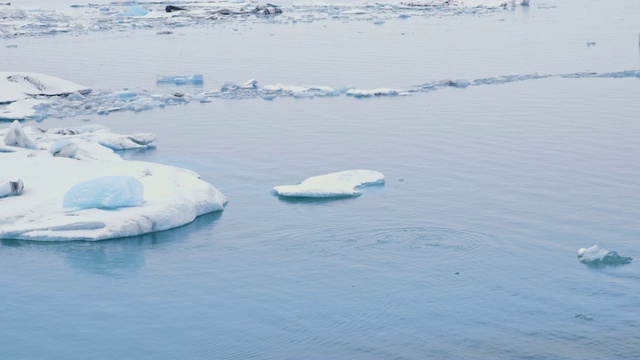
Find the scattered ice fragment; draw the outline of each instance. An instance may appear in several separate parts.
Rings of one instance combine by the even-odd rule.
[[[30,149],[36,149],[37,147],[36,143],[30,138],[26,135],[20,123],[16,119],[11,125],[9,129],[4,138],[4,143],[9,146],[13,146]]]
[[[378,88],[376,89],[365,90],[361,89],[351,89],[346,92],[346,95],[351,96],[358,98],[362,97],[385,96],[392,96],[399,95],[403,90],[384,88]]]
[[[147,145],[153,142],[157,139],[156,135],[151,133],[142,133],[140,134],[136,134],[128,136],[128,139],[135,143],[139,145]]]
[[[0,198],[11,196],[14,196],[22,194],[24,187],[22,180],[19,179],[15,181],[6,181],[0,180]]]
[[[251,79],[247,81],[241,86],[241,88],[246,89],[253,89],[257,88],[257,85],[258,81],[254,79]]]
[[[576,314],[574,318],[575,318],[588,321],[592,321],[594,319],[593,316],[587,315],[588,314],[584,314],[578,313],[580,314]]]
[[[140,6],[131,6],[128,10],[127,12],[121,14],[121,16],[130,17],[140,16],[144,16],[148,14],[148,11],[147,11]]]
[[[204,83],[203,75],[197,74],[196,75],[184,76],[157,76],[157,83],[173,83],[179,85],[190,84],[199,85]]]
[[[77,184],[67,191],[64,196],[63,207],[68,208],[86,209],[93,208],[116,208],[140,205],[144,200],[144,186],[137,178],[130,176],[104,176]]]
[[[75,158],[78,150],[78,145],[74,142],[70,140],[66,139],[62,139],[57,141],[49,147],[49,152],[52,156],[57,157]]]
[[[296,185],[288,185],[276,186],[273,190],[276,195],[291,197],[337,197],[358,196],[362,194],[356,188],[368,185],[380,184],[384,184],[384,175],[378,172],[369,170],[349,170],[309,178]]]
[[[465,88],[469,86],[470,86],[470,82],[466,80],[462,79],[456,79],[458,80],[453,80],[449,81],[449,85],[453,87],[460,88]]]
[[[601,249],[597,244],[589,248],[582,248],[578,250],[578,257],[579,261],[587,265],[596,266],[605,265],[614,266],[618,266],[627,264],[632,261],[632,257],[623,257],[619,255],[614,251],[609,251],[605,249]]]

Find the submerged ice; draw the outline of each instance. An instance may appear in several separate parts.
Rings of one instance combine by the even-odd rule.
[[[369,185],[384,184],[384,175],[376,171],[368,170],[349,170],[312,177],[306,179],[297,185],[285,185],[273,187],[273,191],[276,195],[288,197],[341,197],[358,196],[362,193],[356,189]]]
[[[604,249],[600,248],[597,244],[593,246],[588,248],[582,248],[578,250],[578,257],[579,261],[585,264],[595,266],[603,265],[614,266],[618,266],[627,264],[632,261],[632,257],[625,257],[621,256],[615,251],[611,251]]]
[[[168,229],[186,224],[203,214],[224,209],[227,199],[220,191],[191,171],[170,166],[140,161],[125,161],[111,149],[133,149],[150,147],[156,135],[146,133],[126,135],[112,134],[105,126],[94,125],[66,128],[41,129],[33,127],[22,128],[16,120],[10,128],[0,130],[0,137],[6,137],[14,129],[20,129],[20,138],[29,140],[35,145],[30,148],[8,144],[0,150],[0,168],[6,169],[2,175],[11,177],[0,181],[0,239],[59,240],[96,240],[137,235]]]

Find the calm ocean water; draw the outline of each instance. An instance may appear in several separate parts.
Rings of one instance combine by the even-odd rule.
[[[428,358],[627,359],[640,358],[640,230],[640,166],[639,82],[637,78],[553,78],[461,89],[451,88],[405,97],[362,99],[348,98],[221,100],[142,112],[24,122],[45,127],[100,123],[119,133],[150,131],[159,136],[155,150],[122,154],[128,159],[159,162],[193,169],[231,199],[224,212],[202,216],[185,227],[144,236],[97,242],[45,243],[5,240],[0,243],[0,359],[421,359]],[[0,57],[4,70],[44,72],[99,89],[155,89],[155,75],[203,73],[206,89],[254,78],[264,84],[314,85],[405,88],[435,80],[540,73],[613,72],[640,68],[638,2],[624,1],[578,3],[561,0],[487,15],[389,21],[380,26],[367,22],[320,21],[309,24],[261,24],[176,30],[174,36],[159,36],[150,31],[0,40]],[[385,186],[366,188],[358,199],[287,202],[270,194],[272,186],[296,183],[310,176],[354,168],[378,170],[388,177]],[[577,249],[595,244],[636,259],[627,266],[593,268],[577,262]]]

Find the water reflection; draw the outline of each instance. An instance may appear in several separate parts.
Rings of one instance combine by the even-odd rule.
[[[210,232],[214,225],[223,216],[221,211],[200,216],[191,223],[174,229],[137,236],[98,241],[46,242],[0,239],[0,247],[27,247],[61,255],[64,259],[69,268],[107,277],[127,277],[134,276],[145,264],[145,252],[163,247],[173,243],[182,242],[187,242],[192,238],[196,238],[205,232]]]
[[[281,196],[274,194],[280,202],[291,204],[319,205],[325,205],[329,203],[346,202],[353,201],[359,198],[359,196],[332,197],[315,197],[317,198],[309,197],[295,197]]]

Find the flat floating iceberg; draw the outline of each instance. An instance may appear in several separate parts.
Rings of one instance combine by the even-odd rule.
[[[619,266],[628,264],[632,261],[632,257],[625,257],[618,255],[618,253],[614,251],[609,251],[605,249],[601,249],[597,244],[593,246],[588,248],[582,248],[578,250],[578,257],[579,261],[587,265],[594,266]]]
[[[196,75],[180,76],[157,76],[157,83],[170,83],[178,85],[183,85],[187,84],[200,85],[204,83],[203,75],[197,74]]]
[[[64,95],[75,93],[86,94],[92,90],[88,87],[70,82],[70,81],[47,75],[35,73],[23,72],[11,73],[13,72],[0,72],[0,103],[8,103],[41,95],[49,96]]]
[[[273,190],[276,195],[290,197],[308,197],[315,198],[338,197],[348,197],[361,195],[357,188],[369,185],[384,184],[385,180],[384,175],[378,172],[369,170],[349,170],[309,178],[296,185],[285,185],[273,187]]]
[[[61,240],[97,240],[138,235],[173,228],[189,223],[202,214],[222,210],[228,199],[215,187],[199,178],[197,174],[181,168],[140,161],[127,161],[100,143],[120,144],[119,148],[129,149],[151,147],[150,142],[156,138],[151,134],[120,135],[111,133],[104,126],[90,125],[71,128],[61,128],[44,130],[33,127],[20,128],[26,137],[35,144],[33,149],[9,145],[5,146],[0,153],[0,168],[5,169],[4,175],[12,178],[0,182],[0,200],[0,239],[18,239],[44,241]],[[60,152],[74,154],[73,158],[53,155]],[[0,128],[0,139],[10,130]]]

